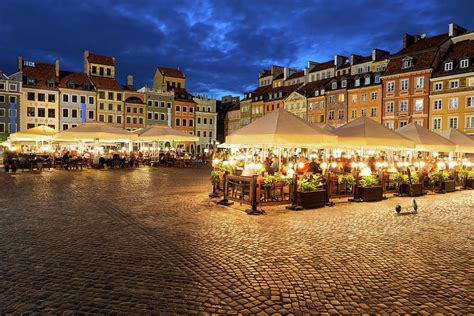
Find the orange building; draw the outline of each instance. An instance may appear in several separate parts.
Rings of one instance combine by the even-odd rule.
[[[284,108],[284,101],[286,97],[298,88],[301,85],[299,84],[288,86],[284,86],[273,88],[267,91],[266,92],[264,98],[264,113],[266,114],[271,112],[279,108]]]
[[[331,79],[327,85],[325,90],[326,94],[326,101],[327,113],[326,124],[334,127],[338,127],[346,123],[347,123],[347,88],[349,84],[350,77],[346,75],[342,75]]]
[[[145,96],[144,93],[138,92],[133,83],[133,76],[129,75],[127,78],[127,85],[123,86],[125,99],[124,104],[124,128],[131,131],[146,127],[145,126],[146,112]]]
[[[194,120],[195,116],[195,108],[196,104],[191,94],[184,89],[180,88],[174,88],[175,96],[174,119],[174,128],[188,133],[194,135],[195,128],[195,124]]]
[[[314,81],[309,83],[305,85],[299,89],[300,94],[304,95],[307,99],[308,115],[308,121],[312,123],[326,123],[326,100],[325,93],[326,85],[329,83],[330,79],[324,79],[322,80]]]
[[[348,91],[348,122],[362,116],[366,116],[381,124],[382,119],[382,85],[379,74],[368,73],[354,76]]]

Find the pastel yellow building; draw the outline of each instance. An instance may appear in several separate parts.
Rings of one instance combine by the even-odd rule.
[[[455,128],[463,132],[474,135],[474,34],[472,33],[453,38],[453,44],[449,49],[443,60],[434,72],[430,82],[430,110],[429,125],[431,130],[444,130],[450,128]]]
[[[161,66],[157,68],[154,77],[153,84],[153,88],[158,89],[162,91],[169,91],[175,88],[185,88],[185,83],[186,79],[182,71],[178,69],[163,67]]]

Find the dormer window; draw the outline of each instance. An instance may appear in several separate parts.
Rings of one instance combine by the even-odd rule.
[[[324,95],[325,91],[326,90],[322,89],[321,90],[320,94],[323,95]]]
[[[47,87],[50,88],[54,88],[55,86],[55,85],[54,81],[50,80],[48,80],[47,83]]]
[[[453,62],[446,62],[444,68],[445,71],[451,71],[453,68]]]
[[[355,86],[360,86],[360,78],[356,78],[358,79],[355,79]]]
[[[337,89],[337,81],[334,81],[332,84],[332,89]]]
[[[70,88],[74,89],[76,86],[74,82],[68,82],[68,88]]]
[[[380,75],[376,75],[375,78],[375,83],[380,83]]]
[[[366,76],[365,79],[364,85],[365,83],[365,85],[369,85],[371,83],[370,76]]]
[[[461,60],[460,63],[460,68],[468,68],[469,66],[469,59],[466,58],[466,59]]]
[[[319,90],[315,90],[315,96],[318,96],[319,94]]]
[[[30,77],[28,77],[27,82],[27,84],[32,85],[36,84],[35,83],[35,82],[34,78]]]
[[[282,95],[282,91],[279,92],[279,96],[281,99]]]
[[[411,57],[407,57],[403,59],[402,69],[404,69],[411,68],[413,65],[413,59]]]
[[[347,81],[345,80],[344,79],[341,83],[341,87],[346,87],[347,85]]]

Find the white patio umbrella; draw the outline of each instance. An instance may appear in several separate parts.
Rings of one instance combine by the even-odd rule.
[[[42,126],[38,126],[25,130],[26,131],[21,131],[14,133],[9,136],[9,141],[12,142],[23,142],[21,141],[27,142],[50,141],[54,135],[58,133],[58,131],[52,128],[45,125],[40,125]]]
[[[87,122],[73,128],[62,131],[54,135],[53,139],[60,141],[94,142],[94,141],[115,143],[122,142],[128,142],[136,140],[137,136],[129,131],[119,128],[111,126],[101,122]]]

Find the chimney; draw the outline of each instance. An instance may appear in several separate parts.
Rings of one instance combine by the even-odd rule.
[[[403,48],[407,48],[407,47],[412,45],[422,38],[426,37],[426,34],[423,35],[425,36],[414,34],[416,35],[411,35],[407,33],[404,33],[403,38]]]
[[[379,49],[376,49],[376,48],[372,50],[372,61],[374,61],[380,58],[385,55],[389,56],[389,53],[390,52]]]
[[[335,55],[334,58],[334,66],[337,68],[343,64],[346,60],[347,58],[343,56],[339,55]]]
[[[351,54],[350,59],[350,64],[353,65],[355,61],[355,55],[353,54]]]
[[[115,57],[112,57],[112,59],[115,67]],[[179,66],[178,69],[179,71]]]
[[[318,64],[317,62],[312,61],[308,61],[307,63],[307,67],[309,70]]]
[[[88,50],[84,50],[84,73],[87,74],[88,74],[88,61],[87,59],[89,55],[89,51]]]
[[[304,75],[305,77],[308,73],[308,68],[305,68],[304,71]]]
[[[290,69],[288,67],[284,67],[283,72],[284,76],[284,80],[285,80],[289,77],[290,73]]]
[[[467,30],[464,28],[454,23],[451,23],[448,25],[449,37],[453,37],[466,33]]]
[[[18,71],[22,71],[23,65],[23,60],[22,56],[18,56],[18,61],[17,59],[18,66],[17,64],[18,68]]]
[[[132,86],[133,86],[133,77],[132,75],[128,75],[127,78],[127,85]]]
[[[56,78],[59,78],[59,59],[56,59],[55,62],[55,74]]]

